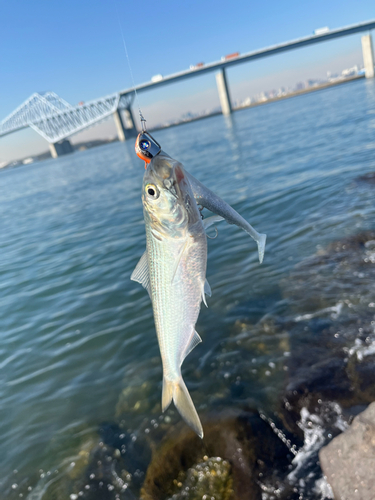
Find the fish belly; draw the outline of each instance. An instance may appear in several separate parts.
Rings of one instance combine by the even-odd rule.
[[[195,325],[199,314],[205,280],[207,256],[207,243],[206,236],[203,231],[197,235],[188,235],[187,238],[158,240],[154,238],[150,230],[146,228],[148,260],[150,279],[150,289],[156,330],[163,366],[163,411],[167,408],[172,399],[183,418],[199,435],[204,436],[199,419],[181,376],[181,367],[183,360],[200,339],[195,330]]]

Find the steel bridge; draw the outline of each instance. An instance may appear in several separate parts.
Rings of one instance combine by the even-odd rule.
[[[180,72],[164,77],[160,75],[158,80],[149,82],[85,103],[81,103],[76,106],[72,106],[53,92],[35,93],[0,123],[0,137],[27,127],[31,127],[49,142],[52,156],[55,157],[73,151],[72,147],[67,139],[78,132],[90,127],[112,115],[114,116],[119,138],[121,142],[137,133],[131,107],[133,102],[135,89],[140,92],[188,78],[199,76],[208,72],[216,71],[216,80],[223,114],[231,114],[232,108],[228,83],[225,71],[227,67],[309,45],[361,32],[368,31],[375,28],[375,20],[360,23],[333,30],[326,29],[322,32],[295,40],[240,55],[236,54],[218,61],[204,65],[198,65],[188,70]],[[362,47],[366,78],[374,77],[374,59],[371,34],[362,37]]]
[[[126,130],[119,109],[127,110],[131,124],[129,130],[136,130],[131,110],[133,94],[121,95],[118,92],[86,103],[82,103],[77,106],[72,106],[53,92],[44,93],[35,93],[4,120],[0,124],[0,137],[27,127],[30,127],[38,133],[50,143],[52,156],[57,156],[73,151],[67,138],[98,123],[113,114],[124,136],[121,140],[125,140]]]

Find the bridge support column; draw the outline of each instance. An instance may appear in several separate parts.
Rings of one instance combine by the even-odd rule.
[[[117,130],[118,135],[118,139],[122,142],[137,135],[137,130],[135,124],[134,119],[131,108],[130,106],[124,110],[126,125],[127,125],[125,128],[123,117],[119,108],[113,114]]]
[[[124,110],[125,111],[127,126],[126,131],[127,137],[134,137],[138,134],[134,119],[133,113],[130,105],[129,107]]]
[[[50,144],[49,145],[51,156],[54,158],[67,154],[72,153],[74,150],[69,140],[64,140],[56,143]]]
[[[362,43],[363,61],[364,61],[365,73],[366,78],[374,78],[374,56],[373,49],[371,33],[367,35],[363,35],[361,39]]]
[[[216,79],[219,96],[220,101],[223,115],[228,115],[232,113],[232,109],[227,81],[226,76],[225,69],[221,67],[221,69],[216,75]]]
[[[113,114],[114,119],[117,131],[119,141],[124,142],[125,140],[125,129],[120,110],[118,108]]]

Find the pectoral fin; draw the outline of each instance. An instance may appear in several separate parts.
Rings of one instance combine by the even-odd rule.
[[[189,239],[187,238],[183,246],[180,251],[178,256],[176,259],[173,270],[171,282],[172,284],[175,278],[176,274],[176,273],[181,261],[183,256],[187,249],[189,245]]]
[[[150,280],[149,276],[149,272],[147,256],[147,250],[146,250],[139,261],[132,274],[130,279],[134,281],[139,282],[148,292],[151,298]]]

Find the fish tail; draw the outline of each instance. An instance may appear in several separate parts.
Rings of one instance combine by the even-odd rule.
[[[174,389],[173,382],[172,382],[166,379],[165,375],[163,378],[162,399],[162,412],[166,411],[170,404],[172,400],[173,396],[173,387]]]
[[[265,247],[267,235],[265,234],[260,233],[259,235],[258,233],[258,238],[255,240],[257,241],[259,258],[260,263],[262,263],[264,257]]]
[[[162,406],[163,412],[166,410],[173,399],[176,407],[182,417],[185,421],[197,434],[201,438],[203,438],[203,429],[198,415],[190,395],[181,376],[177,381],[173,381],[167,380],[164,376],[163,381]]]

